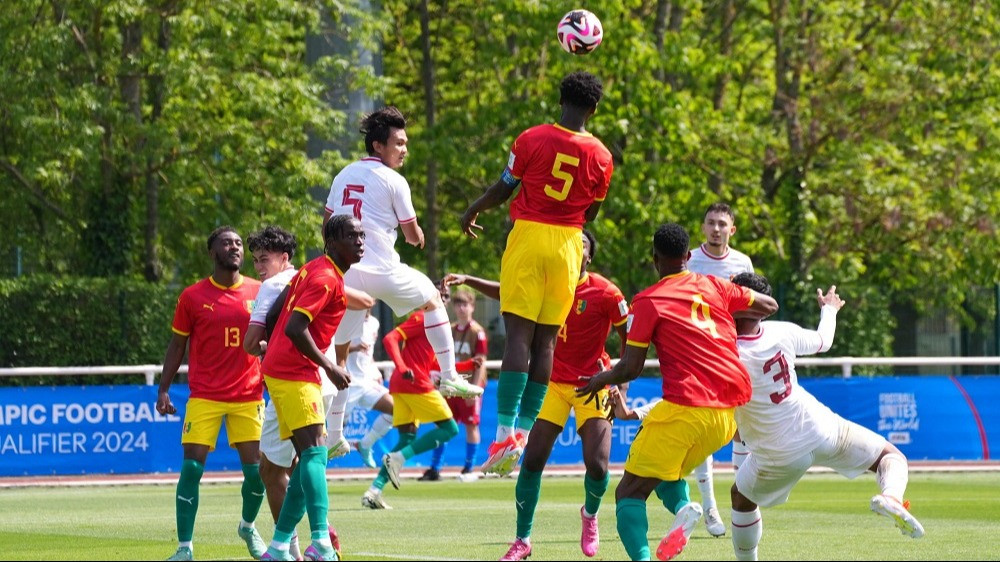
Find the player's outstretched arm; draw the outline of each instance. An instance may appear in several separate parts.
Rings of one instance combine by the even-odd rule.
[[[520,181],[510,183],[502,178],[488,188],[485,193],[473,202],[460,219],[460,223],[463,233],[473,238],[479,238],[474,230],[482,230],[481,226],[475,223],[475,221],[480,213],[498,206],[507,201]]]
[[[575,391],[578,397],[587,397],[587,402],[596,398],[597,393],[608,385],[621,384],[626,383],[637,378],[642,371],[648,348],[631,345],[627,345],[623,357],[610,371],[606,371],[590,377],[580,377],[586,383]]]
[[[832,285],[824,295],[821,289],[817,289],[817,297],[818,303],[821,308],[828,305],[833,307],[838,311],[846,304],[836,292],[836,285]]]
[[[483,279],[463,274],[451,273],[447,273],[441,282],[448,287],[455,285],[466,285],[494,300],[500,300],[500,283],[497,281]]]

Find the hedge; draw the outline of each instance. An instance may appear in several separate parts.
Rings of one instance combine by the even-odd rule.
[[[136,278],[69,278],[41,275],[0,281],[0,367],[133,365],[162,363],[169,337],[173,312],[180,289],[154,284]],[[1,386],[141,383],[142,378],[126,375],[104,376],[17,377],[0,377]]]

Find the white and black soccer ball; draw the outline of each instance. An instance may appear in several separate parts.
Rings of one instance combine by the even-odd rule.
[[[569,53],[580,55],[588,54],[597,48],[603,40],[603,27],[599,19],[592,12],[581,9],[569,11],[561,20],[557,27],[557,36],[560,46]]]

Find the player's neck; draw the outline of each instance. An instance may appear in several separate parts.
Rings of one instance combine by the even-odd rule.
[[[728,245],[713,245],[708,242],[702,244],[703,250],[707,253],[715,257],[722,257],[730,251]]]
[[[558,125],[568,130],[582,133],[586,131],[585,127],[587,119],[587,116],[571,109],[567,109],[565,105]]]
[[[758,334],[760,330],[760,321],[755,319],[747,319],[737,318],[735,321],[738,336],[752,336]]]
[[[230,270],[218,268],[213,272],[212,279],[219,285],[225,287],[230,287],[237,284],[242,279],[239,270]]]

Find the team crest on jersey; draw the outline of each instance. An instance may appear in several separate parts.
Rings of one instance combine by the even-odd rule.
[[[254,309],[255,304],[255,300],[246,300],[245,303],[246,308],[248,313],[252,313]]]
[[[583,313],[587,307],[587,301],[584,299],[579,299],[575,308],[575,310],[578,315]]]
[[[183,433],[186,434],[190,433],[191,429],[191,422],[187,422],[189,423],[184,424]]]

